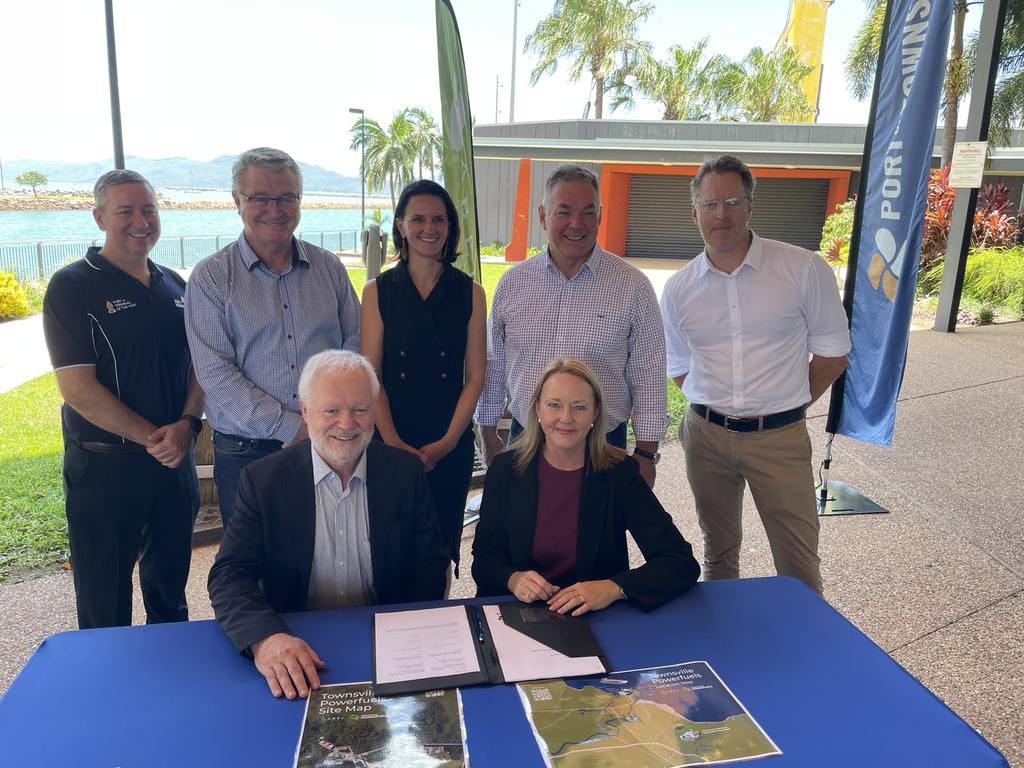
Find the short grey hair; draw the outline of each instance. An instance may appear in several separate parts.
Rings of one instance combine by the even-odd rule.
[[[308,401],[314,378],[321,372],[342,373],[351,373],[358,370],[363,370],[370,383],[374,403],[379,393],[380,385],[375,369],[368,359],[357,353],[348,350],[330,349],[316,354],[309,358],[303,368],[298,385],[298,393],[301,401]]]
[[[267,169],[271,174],[277,174],[286,169],[291,171],[295,174],[298,184],[298,191],[301,195],[303,188],[303,179],[301,171],[295,160],[288,154],[280,150],[267,147],[259,147],[247,150],[240,155],[232,167],[232,192],[238,194],[241,190],[241,181],[246,169],[250,167],[259,167]]]
[[[743,184],[747,197],[752,199],[756,182],[750,168],[738,158],[731,155],[722,155],[714,160],[708,161],[703,164],[691,181],[691,200],[695,202],[703,179],[710,173],[735,173],[739,175]]]
[[[155,191],[151,183],[140,174],[132,170],[116,169],[105,173],[99,177],[94,186],[94,197],[95,209],[104,210],[107,202],[107,191],[110,187],[119,185],[140,183],[146,185],[155,198]]]
[[[593,172],[582,166],[575,164],[565,164],[556,168],[546,180],[545,185],[544,203],[547,208],[551,193],[555,185],[561,182],[584,182],[591,185],[599,197],[600,192],[598,178]]]

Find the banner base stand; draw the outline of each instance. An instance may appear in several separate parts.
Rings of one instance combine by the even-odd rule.
[[[817,494],[817,513],[819,517],[830,516],[872,514],[886,514],[890,512],[845,483],[833,480],[827,483],[825,487],[825,492]]]

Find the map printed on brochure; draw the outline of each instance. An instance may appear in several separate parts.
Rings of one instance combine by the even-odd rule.
[[[405,696],[376,699],[373,695],[370,682],[323,686],[309,693],[303,726],[296,751],[295,768],[465,768],[468,764],[461,699],[456,689],[430,691]]]
[[[675,768],[679,766],[716,764],[782,754],[706,661],[695,662],[586,677],[519,683],[517,689],[548,768]]]

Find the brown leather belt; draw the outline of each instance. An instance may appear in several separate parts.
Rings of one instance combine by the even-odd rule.
[[[99,442],[81,441],[76,441],[76,445],[86,451],[105,454],[138,454],[147,453],[146,448],[138,444],[131,442],[127,442],[119,444],[115,444]]]

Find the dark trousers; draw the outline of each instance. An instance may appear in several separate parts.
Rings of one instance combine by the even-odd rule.
[[[611,445],[625,450],[627,439],[627,422],[622,422],[616,427],[606,433],[606,440]],[[523,427],[514,417],[511,421],[508,439],[508,443],[515,439],[522,431]]]
[[[148,624],[188,620],[185,590],[190,564],[193,529],[199,505],[199,488],[192,451],[176,470],[164,467],[146,453],[113,455],[88,451],[73,443],[65,444],[63,475],[70,548],[80,629],[131,625],[132,616],[132,571],[138,561],[141,587]]]
[[[467,496],[472,474],[475,455],[474,435],[472,430],[466,430],[456,447],[435,466],[427,475],[444,546],[449,550],[450,559],[458,565],[460,557],[460,548]]]
[[[219,508],[223,526],[226,531],[233,512],[238,482],[242,471],[249,463],[281,450],[282,445],[280,441],[251,439],[219,432],[214,429],[212,439],[214,450],[214,481],[217,489]]]

